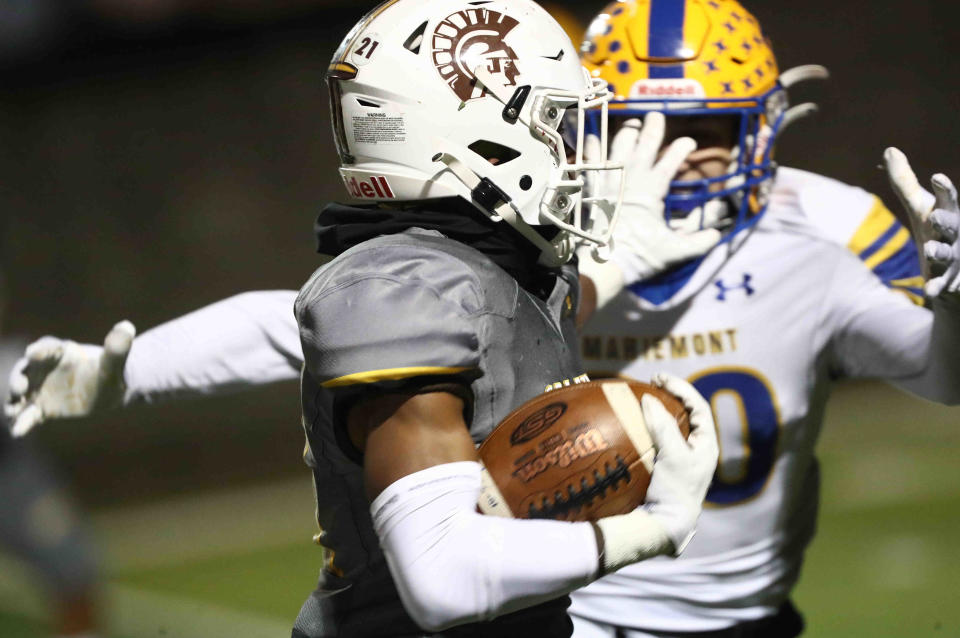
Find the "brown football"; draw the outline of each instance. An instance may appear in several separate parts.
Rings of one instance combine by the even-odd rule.
[[[548,392],[529,401],[508,415],[479,447],[479,454],[484,467],[484,487],[478,507],[484,514],[527,518],[545,518],[570,521],[589,521],[631,511],[644,502],[656,453],[642,415],[640,397],[646,393],[654,394],[677,420],[684,438],[689,435],[689,415],[680,401],[664,390],[635,380],[605,379],[570,386]]]

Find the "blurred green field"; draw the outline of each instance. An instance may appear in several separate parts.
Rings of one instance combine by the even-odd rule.
[[[819,528],[809,554],[795,599],[808,619],[808,635],[833,637],[850,636],[892,637],[919,636],[960,636],[960,456],[960,408],[947,408],[903,395],[885,384],[850,383],[835,394],[828,406],[826,422],[818,447],[823,470],[823,497]]]
[[[956,547],[960,534],[960,408],[946,408],[909,398],[881,384],[859,383],[842,386],[831,401],[819,447],[824,477],[824,498],[818,534],[811,548],[795,601],[808,618],[808,636],[847,637],[960,636],[960,550]],[[113,638],[207,638],[287,636],[300,604],[314,584],[321,552],[309,542],[313,531],[310,480],[304,477],[236,490],[218,490],[96,511],[93,518],[107,553],[106,609]],[[46,635],[43,601],[20,568],[0,562],[0,638],[33,638]]]

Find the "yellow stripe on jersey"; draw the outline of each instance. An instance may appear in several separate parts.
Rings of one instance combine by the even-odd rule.
[[[924,306],[925,302],[923,297],[913,292],[906,289],[896,287],[892,287],[891,290],[900,293],[904,294],[910,301],[916,305],[920,306]]]
[[[325,569],[328,572],[338,577],[343,578],[346,574],[334,563],[336,551],[323,544],[324,532],[322,531],[312,537],[314,544],[320,546],[323,552]]]
[[[891,289],[904,294],[914,303],[917,305],[923,306],[925,302],[924,297],[912,291],[908,288],[923,289],[925,282],[924,277],[920,276],[913,277],[893,280],[889,282]]]
[[[871,246],[896,222],[896,218],[877,196],[873,196],[874,203],[871,209],[848,243],[848,247],[853,253],[858,255]]]
[[[907,242],[911,241],[910,232],[905,228],[901,228],[890,240],[868,258],[864,262],[865,266],[872,270],[878,265],[893,255],[904,246]]]
[[[924,276],[916,276],[912,277],[892,280],[889,282],[891,286],[906,287],[923,288],[925,281]]]
[[[471,368],[464,367],[419,366],[421,367],[412,367],[385,369],[356,373],[332,379],[322,383],[323,387],[330,388],[389,381],[401,380],[418,376],[459,374]]]

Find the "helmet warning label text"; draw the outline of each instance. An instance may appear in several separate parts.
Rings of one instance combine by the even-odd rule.
[[[362,115],[355,115],[352,119],[354,141],[358,143],[377,144],[398,144],[406,142],[407,136],[405,121],[402,115],[390,114],[383,112],[369,112]]]

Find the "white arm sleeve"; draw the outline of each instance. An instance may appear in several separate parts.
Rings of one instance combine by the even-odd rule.
[[[960,305],[939,299],[933,300],[933,311],[914,305],[902,295],[886,287],[855,258],[845,255],[837,265],[826,303],[825,321],[821,325],[822,329],[832,330],[831,347],[834,368],[845,376],[883,378],[906,390],[929,400],[952,404],[960,402]]]
[[[560,596],[591,582],[598,574],[598,551],[595,533],[589,523],[509,519],[479,514],[475,508],[481,489],[481,469],[478,462],[461,462],[438,465],[403,477],[386,488],[371,504],[372,518],[405,609],[421,627],[432,632],[458,624],[486,620]]]
[[[215,303],[151,329],[134,340],[124,371],[126,387],[125,404],[156,401],[239,391],[249,387],[298,378],[303,360],[298,329],[292,310],[297,291],[277,290],[244,293]]]
[[[929,400],[951,405],[960,405],[960,303],[952,299],[935,298],[931,301],[933,316],[924,369],[921,373],[895,382],[898,387]]]

